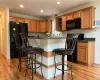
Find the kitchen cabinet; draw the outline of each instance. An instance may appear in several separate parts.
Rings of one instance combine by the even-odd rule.
[[[66,29],[66,16],[62,16],[62,31],[65,31]]]
[[[40,21],[37,21],[37,32],[41,32],[40,23]]]
[[[82,10],[82,14],[81,21],[82,19],[81,24],[81,29],[92,29],[93,27],[92,26],[94,25],[95,21],[95,8],[93,7],[89,7],[91,8],[84,9]]]
[[[25,19],[23,18],[16,17],[16,22],[18,22],[25,23]]]
[[[73,13],[69,13],[71,14],[67,14],[66,17],[67,20],[73,20]]]
[[[88,65],[92,65],[94,62],[94,55],[95,43],[93,42],[78,42],[77,47],[77,61]]]
[[[29,24],[28,25],[28,32],[29,32],[33,31],[31,29],[31,20],[29,19],[25,19],[25,23]]]
[[[10,15],[9,20],[12,21],[16,22],[16,18],[11,16]]]
[[[37,32],[37,21],[35,20],[31,20],[31,32]]]
[[[40,23],[40,28],[41,32],[48,32],[48,24],[47,20],[41,20]]]
[[[77,18],[81,18],[81,28],[79,29],[92,29],[94,24],[95,24],[95,7],[91,6],[91,7],[86,8],[75,11],[68,14],[66,14],[62,16],[61,15],[61,19],[58,17],[56,17],[56,30],[59,31],[66,31],[66,23],[65,22],[69,20],[72,20]],[[66,15],[66,19],[65,17]]]
[[[25,23],[25,19],[23,18],[18,17],[14,17],[10,16],[9,19],[10,17],[10,21],[18,22]]]
[[[49,30],[49,22],[46,20],[34,20],[25,18],[15,17],[10,16],[10,18],[9,16],[10,21],[20,22],[23,23],[27,23],[28,25],[28,32],[49,32],[47,31],[51,32],[51,30]],[[51,24],[51,23],[50,22],[50,24]],[[50,27],[50,29],[51,29],[51,28]]]
[[[73,13],[73,17],[74,19],[77,18],[81,18],[81,11],[78,11]]]

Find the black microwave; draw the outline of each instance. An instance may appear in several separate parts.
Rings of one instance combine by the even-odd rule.
[[[66,21],[66,28],[67,30],[80,29],[81,27],[81,18],[77,18],[73,20],[70,20]]]

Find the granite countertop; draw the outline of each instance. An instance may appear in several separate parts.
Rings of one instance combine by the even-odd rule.
[[[84,40],[78,40],[78,42],[86,42],[93,41],[94,43],[95,39],[96,38],[84,38]]]
[[[28,36],[29,39],[66,39],[66,37],[38,37],[32,36]],[[78,40],[78,42],[86,42],[91,41],[95,41],[95,38],[84,38],[84,40]]]
[[[32,36],[28,36],[29,39],[66,39],[66,37],[38,37]]]

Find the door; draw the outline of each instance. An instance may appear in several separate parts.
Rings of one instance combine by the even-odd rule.
[[[76,18],[81,18],[81,11],[77,11],[79,12],[75,12],[73,16],[74,20]]]
[[[25,23],[25,19],[23,18],[16,17],[16,21],[18,22]]]
[[[65,31],[66,29],[66,16],[62,16],[62,31]]]
[[[31,20],[31,32],[37,32],[37,24],[36,20]]]
[[[84,9],[86,10],[82,10],[82,23],[81,28],[83,29],[87,29],[91,28],[90,21],[91,18],[90,13],[90,9]]]
[[[68,13],[66,17],[67,19],[68,20],[73,20],[73,13],[69,14]]]
[[[41,32],[40,23],[40,21],[37,21],[37,32]]]
[[[47,21],[40,21],[41,32],[47,32],[47,28],[48,30],[47,25]]]
[[[11,16],[9,17],[10,21],[12,21],[16,22],[16,18]]]
[[[29,19],[25,19],[25,23],[29,24],[28,25],[28,32],[31,32],[31,20]]]
[[[87,60],[88,50],[89,49],[85,46],[78,46],[78,55],[77,53],[78,57],[78,61],[83,63],[87,63],[88,58]]]

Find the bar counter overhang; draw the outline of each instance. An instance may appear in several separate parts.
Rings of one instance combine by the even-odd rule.
[[[43,74],[46,79],[50,79],[54,77],[55,66],[54,61],[54,53],[52,51],[53,49],[60,48],[65,48],[65,43],[66,37],[37,37],[29,36],[28,39],[29,37],[29,42],[31,46],[36,47],[38,46],[39,47],[44,49],[43,58]],[[56,58],[56,63],[59,64],[60,64],[62,60],[61,61],[61,56],[57,55]],[[37,56],[37,62],[40,63],[41,59],[41,58],[38,54]],[[62,72],[58,70],[56,70],[57,72],[56,71],[56,76],[61,74]],[[37,69],[37,74],[38,72],[41,76],[41,69]],[[67,55],[65,58],[65,64],[67,64]],[[57,67],[61,69],[61,66],[59,66]],[[67,68],[65,65],[65,70]]]

